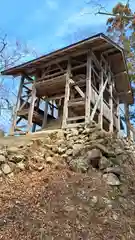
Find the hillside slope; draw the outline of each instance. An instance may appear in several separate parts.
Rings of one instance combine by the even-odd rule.
[[[70,239],[77,240],[122,240],[135,239],[135,182],[134,145],[132,144],[100,131],[96,125],[86,129],[74,129],[62,132],[62,131],[51,133],[46,136],[39,139],[33,139],[23,145],[13,146],[1,146],[0,155],[1,176],[0,181],[0,239],[5,240],[22,240],[26,239],[53,240],[66,240]],[[6,168],[8,164],[9,168]]]

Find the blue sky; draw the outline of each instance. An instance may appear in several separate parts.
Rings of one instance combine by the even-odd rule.
[[[95,34],[101,32],[105,32],[107,16],[99,15],[95,15],[97,8],[93,5],[87,4],[88,0],[22,0],[5,0],[1,2],[1,11],[0,30],[7,34],[9,41],[13,42],[17,40],[28,45],[28,48],[35,50],[38,56],[42,55],[46,53],[65,46],[77,41]],[[99,2],[109,11],[111,11],[112,7],[119,2],[115,0],[95,0],[98,4]],[[17,80],[14,85],[10,87],[14,89],[19,85]],[[131,0],[131,3],[135,10],[135,1]],[[8,80],[4,83],[9,86],[11,85]],[[27,59],[31,59],[30,55]]]
[[[64,46],[80,39],[99,32],[105,31],[106,16],[102,16],[94,15],[95,8],[93,8],[93,5],[87,4],[87,0],[37,0],[25,0],[21,1],[15,0],[5,0],[1,2],[1,15],[0,28],[8,34],[9,39],[13,40],[16,39],[20,40],[22,42],[27,43],[30,48],[34,48],[38,55],[45,53]],[[115,0],[108,1],[106,0],[100,0],[103,5],[107,7],[105,8],[109,10],[118,2]]]

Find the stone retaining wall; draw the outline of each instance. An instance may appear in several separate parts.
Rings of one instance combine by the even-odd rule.
[[[43,139],[36,139],[32,140],[25,146],[21,145],[17,147],[12,147],[2,146],[0,150],[0,174],[1,178],[5,177],[12,178],[20,171],[41,171],[46,168],[62,169],[66,167],[73,171],[77,172],[88,173],[91,168],[101,172],[109,185],[117,185],[117,186],[121,184],[121,177],[124,171],[124,164],[126,161],[134,163],[135,149],[133,142],[129,142],[123,139],[118,139],[115,135],[111,135],[103,131],[102,132],[98,126],[94,124],[89,127],[85,128],[83,127],[71,129],[64,131],[60,131],[48,134],[48,136]]]

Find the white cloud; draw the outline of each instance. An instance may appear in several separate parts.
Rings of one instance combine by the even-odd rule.
[[[88,8],[85,8],[79,12],[77,12],[71,15],[68,19],[63,22],[63,24],[58,30],[56,34],[58,36],[62,37],[66,34],[68,34],[72,32],[76,29],[82,27],[80,28],[88,26],[93,27],[95,26],[96,27],[99,25],[106,24],[107,16],[96,15],[93,13],[93,9],[89,7],[90,8],[86,7]]]
[[[58,7],[58,2],[57,4],[56,0],[46,0],[46,3],[51,10],[56,10]]]

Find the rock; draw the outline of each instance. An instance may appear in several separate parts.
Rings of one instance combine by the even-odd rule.
[[[6,161],[6,160],[5,156],[1,155],[0,156],[0,164],[7,162]]]
[[[0,169],[0,178],[3,174],[3,173]]]
[[[111,166],[111,161],[110,163],[109,159],[105,158],[107,157],[102,156],[99,163],[99,169],[102,170],[103,170]]]
[[[92,167],[97,168],[99,168],[100,158],[101,160],[102,155],[101,151],[98,149],[93,149],[90,151],[88,151],[87,156],[87,158],[89,162],[92,166]]]
[[[12,180],[14,177],[14,173],[12,172],[8,174],[8,177]]]
[[[71,134],[74,136],[78,136],[79,132],[77,129],[73,128],[72,130],[71,128]]]
[[[64,154],[66,152],[67,148],[66,147],[64,148],[59,147],[58,150],[59,155],[60,154]]]
[[[6,163],[4,164],[2,164],[1,167],[3,173],[7,175],[8,174],[12,172],[12,170],[10,166]]]
[[[63,140],[65,139],[59,139],[57,142],[58,147],[59,146],[63,145],[65,141]]]
[[[16,155],[9,157],[9,161],[11,161],[15,163],[17,163],[23,161],[25,159],[24,155],[20,154],[21,155]]]
[[[69,158],[68,157],[68,155],[67,154],[63,154],[61,157],[65,159]]]
[[[73,147],[73,156],[77,156],[80,152],[84,146],[83,144],[74,144]]]
[[[104,172],[105,173],[113,173],[118,176],[120,176],[122,173],[122,171],[120,167],[109,167],[105,169]]]
[[[93,196],[91,200],[92,202],[92,203],[96,204],[98,201],[98,197],[97,196]]]
[[[42,166],[39,166],[35,169],[40,172],[40,170],[41,172],[44,168],[43,164]]]
[[[18,148],[16,147],[9,147],[7,150],[8,154],[16,154],[18,152]]]
[[[112,173],[106,173],[108,174],[104,174],[103,177],[106,181],[107,184],[113,186],[117,186],[121,185],[119,178],[114,174]]]
[[[66,212],[73,212],[75,210],[74,206],[65,206],[64,209]]]
[[[90,145],[90,149],[91,149],[95,148],[100,150],[104,156],[109,157],[116,157],[115,153],[110,151],[107,150],[109,149],[105,148],[107,147],[99,143],[96,143],[94,144],[91,146]]]
[[[7,222],[5,219],[0,218],[0,227],[3,227]]]
[[[67,154],[68,156],[72,155],[73,151],[72,149],[68,149],[66,152],[66,156]]]
[[[58,131],[57,134],[57,139],[64,139],[64,132],[62,131]]]
[[[46,158],[46,163],[52,165],[54,163],[54,159],[53,158],[49,156],[49,157]]]
[[[20,162],[16,164],[17,168],[19,168],[21,170],[25,170],[25,164],[22,162]]]
[[[77,158],[72,160],[68,163],[69,165],[69,167],[72,171],[86,173],[87,172],[89,168],[89,164],[87,160],[83,158],[78,158],[77,160]]]

